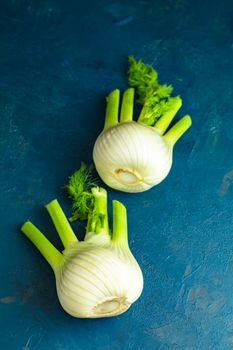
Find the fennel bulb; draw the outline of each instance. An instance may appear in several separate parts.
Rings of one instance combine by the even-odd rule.
[[[98,318],[118,315],[126,311],[139,297],[143,288],[143,278],[141,270],[138,264],[132,254],[128,245],[127,230],[127,218],[126,209],[123,204],[117,201],[113,201],[113,231],[111,235],[108,225],[107,200],[107,193],[103,188],[93,187],[86,202],[89,202],[87,227],[86,234],[84,241],[78,241],[68,221],[57,200],[53,200],[46,207],[61,239],[64,246],[64,250],[61,254],[39,230],[28,220],[22,227],[22,231],[34,244],[39,250],[51,266],[55,275],[57,292],[59,300],[64,310],[72,316],[82,318]]]
[[[137,122],[133,120],[134,92],[134,88],[130,88],[125,91],[123,95],[120,115],[119,117],[120,91],[117,89],[111,92],[107,98],[107,103],[104,129],[98,137],[95,143],[93,151],[93,158],[96,169],[100,177],[109,187],[126,192],[141,192],[147,190],[161,182],[168,174],[172,165],[173,147],[178,140],[191,125],[191,120],[190,116],[186,115],[167,131],[169,125],[182,105],[182,101],[179,96],[171,97],[172,86],[160,85],[157,80],[157,72],[150,66],[144,65],[141,61],[137,62],[131,57],[131,66],[129,70],[130,76],[129,80],[131,85],[138,88],[139,102],[144,104]]]

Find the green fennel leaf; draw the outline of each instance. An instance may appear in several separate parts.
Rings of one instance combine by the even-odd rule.
[[[81,220],[87,220],[90,213],[92,213],[94,205],[94,200],[95,202],[94,196],[91,191],[92,188],[96,186],[96,182],[92,179],[92,171],[93,167],[85,164],[81,163],[80,169],[75,172],[69,179],[68,185],[66,186],[69,196],[72,200],[72,215],[68,220],[73,221],[80,219]]]
[[[156,70],[151,66],[144,63],[140,60],[136,61],[133,56],[129,56],[128,80],[130,85],[135,88],[138,96],[138,102],[143,105],[142,111],[139,118],[140,121],[148,125],[154,125],[157,120],[165,113],[171,109],[172,109],[178,97],[171,97],[171,94],[174,88],[170,85],[164,84],[160,84],[158,81],[158,74]]]

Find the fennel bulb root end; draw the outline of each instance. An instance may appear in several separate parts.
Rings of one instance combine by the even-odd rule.
[[[127,301],[126,297],[112,297],[107,299],[101,303],[95,306],[93,310],[97,317],[105,315],[106,316],[118,315],[124,312],[130,307],[131,303],[127,302]]]
[[[118,180],[124,184],[135,184],[139,181],[142,181],[143,179],[137,172],[130,169],[118,169],[115,171],[115,175],[118,179]]]

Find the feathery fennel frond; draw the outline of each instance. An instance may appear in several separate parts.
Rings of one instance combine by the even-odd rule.
[[[176,104],[178,97],[180,100],[180,96],[172,97],[171,96],[173,89],[172,85],[162,84],[158,83],[158,74],[156,70],[151,66],[144,63],[140,60],[136,61],[133,56],[129,56],[129,60],[128,79],[130,86],[135,87],[138,98],[138,102],[143,105],[142,111],[139,118],[140,121],[148,125],[154,125],[159,118],[170,109],[173,109],[174,104]]]
[[[92,172],[92,166],[88,166],[82,162],[80,168],[80,169],[75,172],[69,179],[68,185],[66,186],[69,196],[72,200],[72,215],[68,220],[73,221],[80,219],[81,220],[88,220],[88,214],[93,211],[94,203],[94,196],[92,193],[91,189],[96,186],[96,182],[93,179],[91,174]]]

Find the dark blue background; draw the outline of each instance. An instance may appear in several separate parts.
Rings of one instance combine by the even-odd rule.
[[[0,348],[6,350],[114,350],[118,349],[179,350],[229,350],[233,348],[233,235],[233,111],[233,5],[232,0],[214,1],[198,0],[194,1],[180,0],[64,1],[0,0],[0,216],[1,220],[0,317]],[[126,194],[109,190],[109,196],[123,201],[128,209],[130,245],[144,272],[145,286],[142,296],[127,313],[115,318],[94,320],[75,319],[64,313],[57,300],[53,273],[40,255],[19,231],[20,225],[29,217],[61,250],[61,245],[43,205],[56,197],[69,215],[69,203],[62,188],[70,174],[80,165],[80,161],[90,162],[93,144],[103,125],[106,93],[117,87],[122,90],[127,87],[126,71],[128,54],[132,54],[157,68],[161,81],[171,83],[183,99],[183,107],[178,116],[188,113],[193,117],[193,126],[175,147],[173,168],[167,179],[160,185],[143,194]],[[79,237],[83,237],[84,225],[75,224]]]

